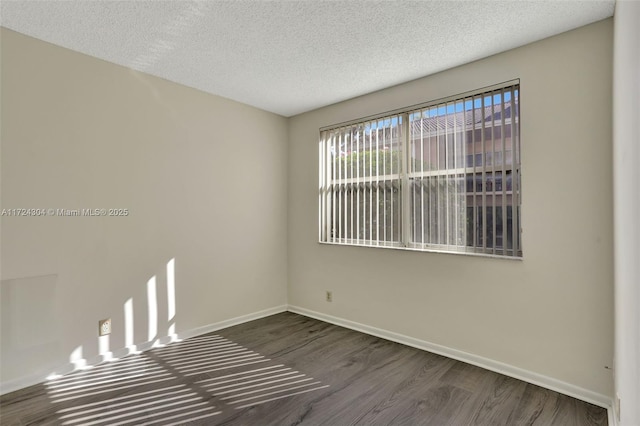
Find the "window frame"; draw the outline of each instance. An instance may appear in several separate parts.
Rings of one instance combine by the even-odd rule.
[[[518,260],[523,260],[522,239],[522,174],[520,121],[521,99],[520,78],[478,89],[370,116],[319,128],[319,206],[318,241],[322,244],[401,249],[405,250],[502,258]],[[460,164],[454,159],[454,166],[449,168],[450,156],[445,156],[445,169],[411,171],[412,161],[416,161],[412,155],[411,116],[437,106],[464,103],[471,98],[473,106],[477,97],[481,99],[482,118],[478,123],[474,115],[472,128],[462,127],[462,145],[474,144],[473,152],[462,154]],[[322,133],[360,126],[364,127],[392,117],[398,117],[400,159],[397,171],[386,175],[350,178],[335,175],[335,170],[330,170],[335,161],[331,159],[331,145]],[[468,223],[468,208],[473,207],[473,245],[469,246],[467,240],[462,244],[424,242],[424,218],[421,223],[422,239],[418,242],[412,232],[416,227],[412,199],[416,177],[420,178],[420,186],[425,178],[434,177],[439,182],[439,176],[454,177],[461,180],[465,202],[465,217]],[[391,189],[397,181],[400,219],[398,229],[399,241],[390,241],[370,238],[354,238],[352,225],[351,238],[334,237],[336,208],[335,187],[340,185],[340,191],[353,190],[354,185],[373,191],[374,185],[379,185],[380,181],[391,182]],[[485,115],[486,106],[484,101],[490,92],[492,97],[496,91],[501,93],[500,123],[496,126],[497,121],[493,107],[497,102],[491,101],[491,126],[487,126]],[[482,225],[482,247],[478,247],[477,224],[480,212],[483,222],[488,220],[487,208],[491,210],[492,234],[491,248],[487,244],[487,226]],[[510,132],[511,154],[511,165],[506,155],[505,132],[507,120]],[[505,94],[510,89],[510,117],[506,117]],[[496,219],[498,210],[502,219],[500,237],[496,233]],[[490,151],[486,151],[485,143],[486,131],[491,128]],[[478,154],[474,145],[480,141],[483,150]],[[495,139],[493,133],[496,128],[500,129],[500,139]],[[449,142],[449,133],[447,129],[444,135],[446,147]],[[469,195],[474,199],[472,207],[466,204]],[[496,206],[496,193],[501,197],[501,206]],[[466,122],[466,107],[463,106],[462,122]],[[511,235],[511,249],[504,246]],[[471,175],[473,191],[467,191]],[[481,194],[477,190],[477,178],[480,178]],[[481,141],[475,140],[478,129],[481,135]],[[467,130],[472,132],[471,141],[467,140]],[[365,130],[362,130],[363,145],[366,141]],[[420,144],[422,150],[425,144],[422,134]],[[453,135],[461,130],[457,127],[453,127]],[[370,223],[369,236],[373,236],[373,229]],[[479,194],[482,198],[482,204],[476,202]],[[489,152],[491,158],[490,165],[486,160]],[[369,136],[369,146],[372,147],[372,136]],[[501,158],[497,168],[495,158]],[[499,180],[501,188],[494,189]],[[495,150],[499,142],[502,149]],[[333,212],[332,222],[327,221]],[[451,191],[446,191],[447,200]],[[478,155],[482,161],[478,166]],[[473,115],[477,108],[472,106]],[[506,190],[510,181],[511,189]],[[498,238],[502,242],[498,248]],[[487,189],[489,182],[493,187]]]

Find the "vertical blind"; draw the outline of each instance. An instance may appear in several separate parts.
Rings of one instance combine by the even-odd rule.
[[[319,241],[329,243],[411,248],[421,250],[475,253],[515,257],[522,257],[520,213],[521,189],[519,111],[519,83],[510,83],[381,116],[321,130],[319,149]]]

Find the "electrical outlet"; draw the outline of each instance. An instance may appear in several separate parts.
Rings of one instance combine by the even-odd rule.
[[[100,320],[99,323],[99,327],[98,334],[99,336],[103,336],[111,334],[111,320],[109,317],[108,319]]]
[[[326,301],[328,302],[332,302],[332,292],[330,291],[326,291]]]
[[[615,414],[619,423],[620,420],[620,405],[621,403],[619,394],[616,393],[615,402]]]

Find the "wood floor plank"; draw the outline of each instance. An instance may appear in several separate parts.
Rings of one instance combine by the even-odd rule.
[[[608,424],[606,410],[561,394],[471,365],[288,312],[239,325],[75,373],[0,397],[0,424],[5,425],[64,425],[68,426],[141,425],[412,425],[526,425],[599,426]]]
[[[527,384],[518,405],[511,415],[511,419],[515,424],[538,425],[550,425],[554,423],[553,420],[558,404],[558,394],[554,392],[531,384]]]

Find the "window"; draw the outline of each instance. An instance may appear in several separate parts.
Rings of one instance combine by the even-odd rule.
[[[319,149],[319,170],[320,174],[319,203],[320,214],[319,241],[327,243],[391,247],[421,250],[470,253],[515,257],[522,257],[520,212],[521,198],[520,179],[519,82],[504,84],[371,118],[321,129]]]

